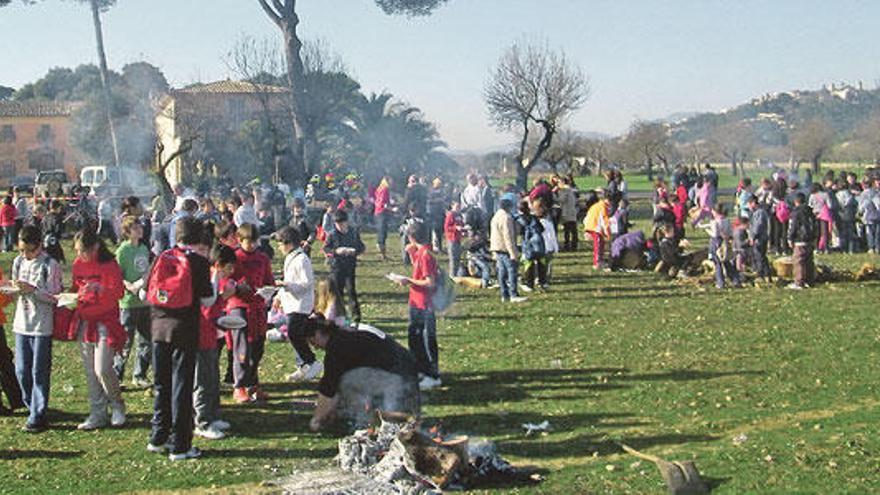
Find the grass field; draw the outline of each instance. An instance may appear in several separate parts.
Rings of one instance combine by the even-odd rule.
[[[583,251],[563,254],[554,261],[552,289],[519,305],[501,305],[497,292],[460,290],[456,305],[438,322],[443,387],[426,395],[424,415],[449,430],[496,440],[501,454],[516,464],[538,467],[547,478],[539,485],[493,489],[526,493],[664,493],[664,485],[654,466],[622,453],[613,441],[619,440],[646,452],[678,460],[693,459],[720,493],[867,493],[880,491],[880,441],[878,437],[880,345],[876,313],[878,283],[824,285],[800,293],[776,288],[720,291],[666,282],[652,274],[592,272]],[[341,430],[315,434],[308,431],[309,411],[291,410],[292,399],[314,396],[313,387],[286,383],[282,378],[294,368],[290,345],[269,343],[261,374],[273,399],[263,406],[237,406],[224,396],[224,417],[234,425],[231,438],[220,441],[195,440],[206,451],[202,460],[171,464],[166,457],[145,452],[152,401],[145,390],[125,391],[130,423],[125,428],[86,433],[74,429],[87,413],[86,387],[76,345],[56,342],[50,417],[54,428],[37,436],[18,431],[25,417],[0,418],[0,493],[77,493],[150,492],[199,489],[240,493],[258,490],[261,482],[331,462]],[[405,343],[406,292],[381,278],[384,273],[403,270],[398,263],[379,263],[375,252],[367,252],[361,264],[359,282],[365,320],[392,333]],[[869,255],[827,255],[818,259],[846,270],[875,259]],[[549,434],[526,437],[520,424],[546,420],[553,426]],[[10,255],[1,256],[0,266],[8,272]]]

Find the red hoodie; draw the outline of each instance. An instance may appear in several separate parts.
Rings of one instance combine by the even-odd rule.
[[[98,323],[103,324],[107,329],[107,342],[114,349],[121,350],[127,339],[127,335],[120,322],[118,301],[124,296],[123,274],[121,269],[114,259],[100,264],[97,260],[85,261],[78,258],[72,264],[72,282],[71,291],[78,293],[78,302],[72,318],[73,322],[71,326],[72,331],[77,332],[82,321],[86,323],[83,341],[90,343],[98,343]],[[86,288],[90,283],[95,285],[91,288]]]
[[[15,219],[17,215],[17,211],[15,207],[16,206],[4,204],[0,207],[0,227],[7,227],[11,226],[15,224]]]
[[[236,250],[237,264],[236,270],[231,279],[239,284],[245,282],[253,290],[266,286],[274,286],[274,277],[272,273],[271,260],[263,253],[257,250],[248,252],[240,248]],[[225,306],[225,312],[235,309],[245,309],[249,332],[248,337],[249,341],[262,337],[266,330],[267,311],[264,299],[250,291],[243,293],[239,291],[236,295],[227,300]]]

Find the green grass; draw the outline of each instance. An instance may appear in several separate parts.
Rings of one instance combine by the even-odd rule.
[[[797,293],[780,289],[715,290],[669,283],[652,274],[597,273],[588,268],[588,254],[583,252],[561,254],[554,263],[552,288],[520,305],[502,305],[496,292],[460,290],[456,306],[438,322],[444,387],[425,396],[424,415],[451,431],[491,438],[509,461],[542,469],[547,479],[537,486],[499,489],[527,493],[663,493],[663,482],[653,466],[621,453],[613,442],[618,439],[640,450],[676,460],[693,459],[720,493],[863,493],[880,491],[880,471],[878,431],[880,361],[876,314],[877,282],[828,285]],[[86,387],[76,345],[56,342],[51,404],[54,429],[36,436],[18,431],[25,417],[0,418],[0,493],[98,493],[226,488],[232,494],[257,489],[261,481],[280,477],[307,466],[329,464],[342,430],[315,434],[308,431],[309,411],[291,411],[292,399],[314,396],[312,387],[285,383],[283,377],[293,369],[293,352],[288,344],[269,344],[261,373],[273,400],[261,407],[235,405],[224,395],[224,417],[233,423],[232,437],[221,441],[195,440],[206,453],[200,461],[172,464],[164,457],[145,452],[152,401],[145,391],[126,391],[129,426],[87,433],[74,430],[87,413]],[[405,343],[406,293],[381,278],[385,272],[403,270],[398,264],[381,264],[373,251],[361,263],[359,282],[365,320],[391,332]],[[818,257],[840,269],[853,269],[875,257],[832,255]],[[550,434],[525,437],[520,424],[546,420],[554,427]],[[735,446],[733,437],[745,433],[746,442]],[[10,256],[2,256],[0,264],[8,273]]]

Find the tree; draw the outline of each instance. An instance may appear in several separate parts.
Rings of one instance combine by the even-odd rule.
[[[570,114],[579,109],[588,99],[590,91],[588,80],[578,67],[571,65],[562,51],[552,51],[545,45],[515,43],[501,57],[489,77],[484,91],[490,119],[496,128],[503,131],[518,131],[520,135],[519,148],[517,158],[517,186],[522,189],[526,188],[529,172],[550,147],[559,127]],[[533,129],[540,137],[530,153],[528,145]]]
[[[297,31],[301,21],[296,11],[296,0],[257,0],[261,8],[269,18],[281,31],[285,56],[287,81],[290,92],[290,109],[293,117],[288,139],[290,144],[291,156],[298,170],[298,175],[305,176],[306,168],[304,157],[303,142],[304,119],[302,108],[308,96],[302,52],[303,44]],[[447,0],[375,0],[379,7],[387,14],[404,14],[413,16],[428,15]]]
[[[733,175],[741,175],[744,171],[744,162],[754,149],[757,141],[757,137],[755,131],[747,123],[739,122],[733,122],[720,127],[713,133],[711,140],[724,158],[728,160],[731,165],[731,171]]]
[[[624,142],[631,155],[644,164],[649,181],[653,179],[654,175],[653,166],[656,160],[661,156],[665,157],[664,153],[670,146],[670,141],[667,126],[661,123],[638,120],[632,123],[624,141]],[[668,161],[664,164],[668,167]]]
[[[103,93],[104,112],[111,140],[113,152],[114,164],[119,166],[119,152],[115,128],[112,115],[113,111],[113,98],[111,93],[102,28],[100,17],[100,13],[104,12],[115,4],[117,0],[76,0],[82,2],[88,2],[91,10],[93,24],[95,35],[96,46],[99,64],[99,68]],[[0,8],[10,4],[12,0],[0,0]],[[22,0],[26,3],[35,3],[39,0]]]
[[[876,165],[880,165],[880,111],[866,119],[858,126],[854,132],[854,138],[861,158],[866,158]]]
[[[15,92],[15,88],[0,85],[0,101],[8,100],[12,99]]]
[[[819,119],[815,119],[807,122],[793,132],[791,136],[791,146],[793,154],[799,159],[809,161],[811,164],[813,174],[818,174],[821,162],[824,157],[834,144],[835,136],[834,130],[826,121]]]

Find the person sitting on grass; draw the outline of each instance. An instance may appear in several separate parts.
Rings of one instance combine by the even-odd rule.
[[[400,345],[391,337],[374,329],[345,331],[332,322],[324,319],[320,314],[314,314],[305,321],[304,332],[311,345],[324,350],[324,373],[319,383],[317,406],[308,426],[313,431],[317,431],[330,424],[337,416],[337,407],[353,399],[345,396],[347,391],[358,389],[357,385],[346,383],[349,373],[357,369],[370,368],[386,379],[374,380],[369,384],[370,390],[365,392],[379,400],[367,400],[361,406],[348,409],[363,411],[365,407],[380,407],[384,410],[418,413],[420,402],[417,377],[417,364],[412,354]]]

